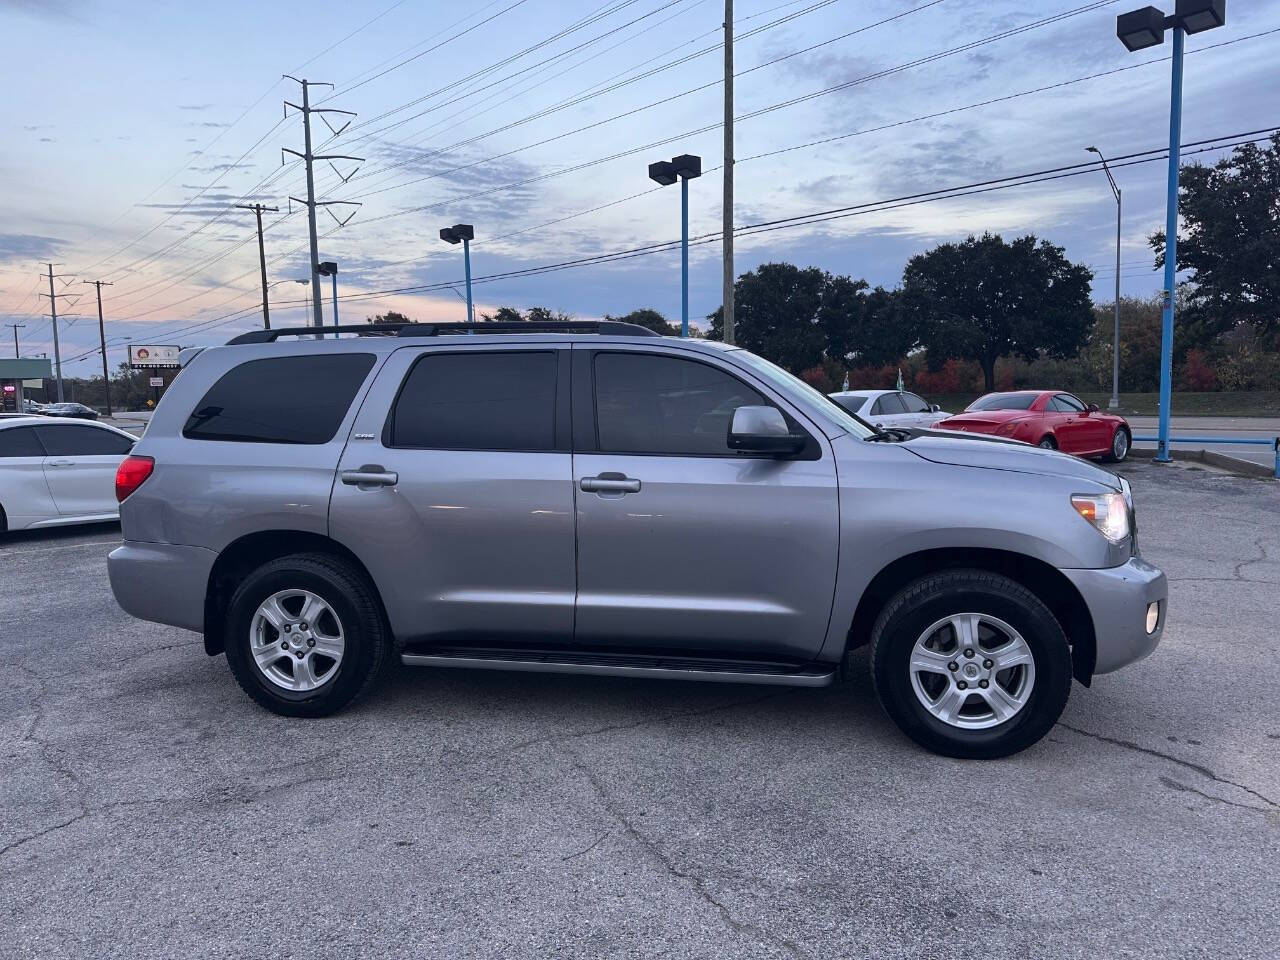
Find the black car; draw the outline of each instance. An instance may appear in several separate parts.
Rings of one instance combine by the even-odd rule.
[[[95,420],[100,416],[97,411],[90,407],[76,402],[61,402],[48,405],[42,412],[46,416],[77,418]]]

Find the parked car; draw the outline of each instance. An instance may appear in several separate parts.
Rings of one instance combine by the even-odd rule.
[[[1016,391],[986,394],[968,406],[964,412],[936,424],[941,429],[987,434],[1014,439],[1084,457],[1099,457],[1110,462],[1120,462],[1126,458],[1131,447],[1132,431],[1126,420],[1118,415],[1101,413],[1096,405],[1085,403],[1070,393],[1055,391]]]
[[[255,331],[197,353],[161,400],[145,435],[117,473],[124,542],[109,555],[110,581],[119,604],[136,617],[202,632],[207,654],[224,654],[243,691],[266,708],[289,717],[330,715],[370,687],[389,658],[415,665],[823,687],[847,675],[851,650],[869,646],[873,685],[890,716],[919,744],[954,757],[1000,757],[1037,742],[1058,720],[1074,677],[1083,683],[1149,655],[1165,621],[1166,577],[1138,555],[1128,482],[1078,458],[999,439],[981,442],[929,432],[878,432],[810,386],[745,350],[710,341],[665,338],[626,323],[521,323],[519,333],[461,325],[408,324],[337,328],[378,335],[313,341],[315,327]]]
[[[950,416],[936,405],[931,405],[914,393],[894,390],[871,390],[867,391],[844,391],[830,394],[831,398],[851,412],[878,427],[929,427]]]
[[[91,420],[97,420],[99,415],[96,410],[83,404],[72,402],[58,402],[46,406],[42,412],[45,416],[60,417],[66,417]]]
[[[0,531],[114,520],[119,510],[114,487],[117,469],[133,446],[136,438],[123,431],[104,424],[72,420],[52,420],[42,417],[30,416],[0,420]]]
[[[24,412],[27,414],[39,414],[43,412],[45,405],[28,398],[24,398],[23,405]]]

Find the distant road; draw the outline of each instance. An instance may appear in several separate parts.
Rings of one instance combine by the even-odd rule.
[[[1170,436],[1176,439],[1180,436],[1216,436],[1271,439],[1280,435],[1280,418],[1214,417],[1185,417],[1173,416],[1171,420]],[[1274,464],[1274,450],[1267,446],[1228,444],[1183,444],[1173,443],[1172,454],[1176,461],[1180,451],[1205,449],[1270,466]],[[1128,420],[1136,435],[1155,436],[1158,429],[1157,417],[1129,417]],[[1151,447],[1153,443],[1136,442],[1134,446]]]

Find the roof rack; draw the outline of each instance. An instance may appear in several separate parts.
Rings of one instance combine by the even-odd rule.
[[[345,333],[364,336],[429,337],[462,333],[497,334],[520,333],[568,333],[655,337],[661,335],[651,329],[635,324],[618,321],[607,320],[603,321],[543,321],[448,323],[370,323],[355,325],[287,327],[251,331],[237,336],[228,341],[229,345],[274,342],[281,337],[295,336],[300,337]]]

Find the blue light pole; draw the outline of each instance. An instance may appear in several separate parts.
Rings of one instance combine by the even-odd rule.
[[[1129,51],[1133,52],[1163,43],[1166,30],[1173,29],[1173,48],[1170,110],[1165,259],[1162,327],[1159,415],[1156,460],[1169,463],[1169,428],[1171,397],[1172,357],[1177,264],[1176,257],[1178,214],[1184,45],[1186,35],[1222,26],[1225,22],[1225,0],[1176,0],[1174,15],[1167,16],[1159,9],[1149,6],[1117,17],[1117,36]]]
[[[474,237],[474,227],[470,224],[456,224],[451,227],[443,228],[439,231],[440,238],[452,244],[462,243],[464,251],[464,263],[466,288],[467,320],[469,324],[474,322],[470,261],[469,256],[469,243]]]
[[[675,157],[670,161],[662,161],[649,164],[648,171],[650,179],[664,186],[674,183],[677,178],[681,181],[682,240],[681,253],[682,275],[681,281],[682,303],[681,336],[686,339],[689,335],[688,274],[688,246],[689,242],[688,219],[688,181],[701,176],[701,157],[686,154]]]

